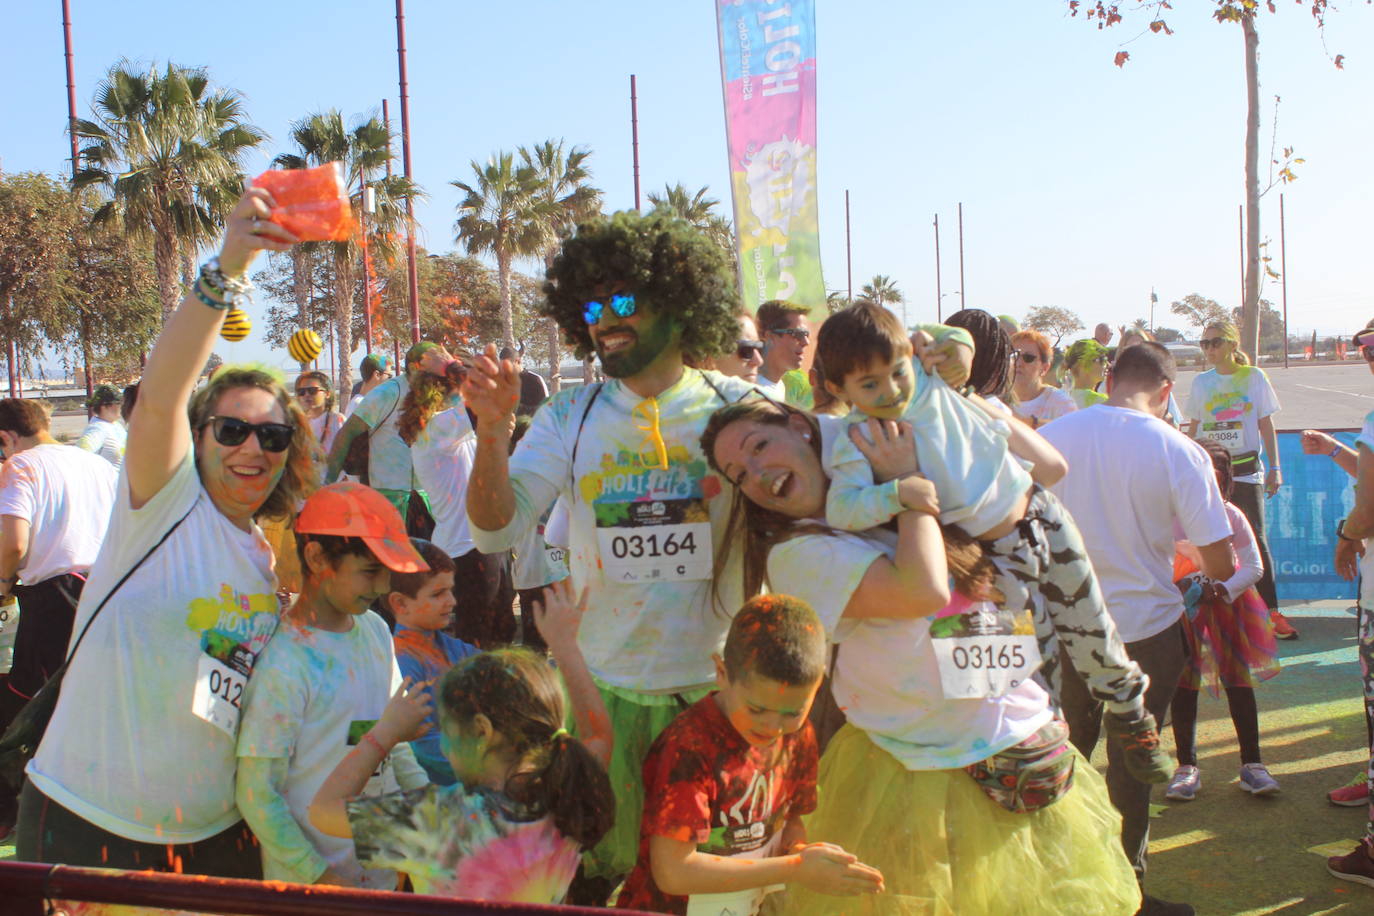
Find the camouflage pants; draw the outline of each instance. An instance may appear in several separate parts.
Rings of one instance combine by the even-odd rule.
[[[1106,705],[1110,711],[1135,719],[1143,709],[1148,679],[1128,654],[1105,604],[1079,531],[1067,510],[1051,492],[1035,486],[1026,514],[1011,533],[982,545],[998,570],[996,585],[1005,597],[1004,608],[1030,611],[1043,662],[1040,674],[1056,706],[1060,705],[1062,670],[1059,653],[1061,646],[1085,682],[1093,699]]]

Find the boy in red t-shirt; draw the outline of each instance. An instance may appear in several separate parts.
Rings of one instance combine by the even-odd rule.
[[[826,641],[823,626],[811,607],[797,598],[768,594],[748,601],[732,621],[722,656],[715,656],[718,690],[682,712],[654,742],[644,763],[645,804],[637,862],[618,899],[617,907],[673,914],[756,914],[765,894],[791,881],[823,893],[851,895],[882,890],[882,875],[835,845],[807,842],[801,817],[816,808],[817,745],[807,715],[826,667]]]

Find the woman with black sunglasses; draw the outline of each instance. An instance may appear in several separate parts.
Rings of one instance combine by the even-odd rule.
[[[133,869],[147,868],[234,877],[261,877],[260,853],[235,804],[235,756],[240,696],[256,659],[277,628],[278,606],[272,553],[255,520],[287,516],[314,486],[318,448],[304,416],[280,376],[257,367],[223,367],[192,395],[228,308],[246,300],[248,267],[259,250],[286,251],[296,238],[270,220],[275,202],[265,189],[249,189],[229,216],[222,251],[202,267],[199,277],[167,322],[149,358],[136,404],[110,528],[78,607],[74,633],[91,626],[68,668],[53,716],[28,772],[19,815],[18,856],[20,860]]]

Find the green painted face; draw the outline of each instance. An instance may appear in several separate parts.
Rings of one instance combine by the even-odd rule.
[[[641,302],[633,315],[622,318],[607,310],[598,323],[590,328],[605,374],[614,378],[630,378],[644,371],[680,340],[680,328],[672,316],[662,314]]]

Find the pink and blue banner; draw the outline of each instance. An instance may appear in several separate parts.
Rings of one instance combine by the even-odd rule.
[[[769,299],[785,299],[810,307],[817,321],[824,317],[826,296],[820,265],[816,176],[816,75],[814,0],[716,0],[733,202],[744,302],[751,311]]]

